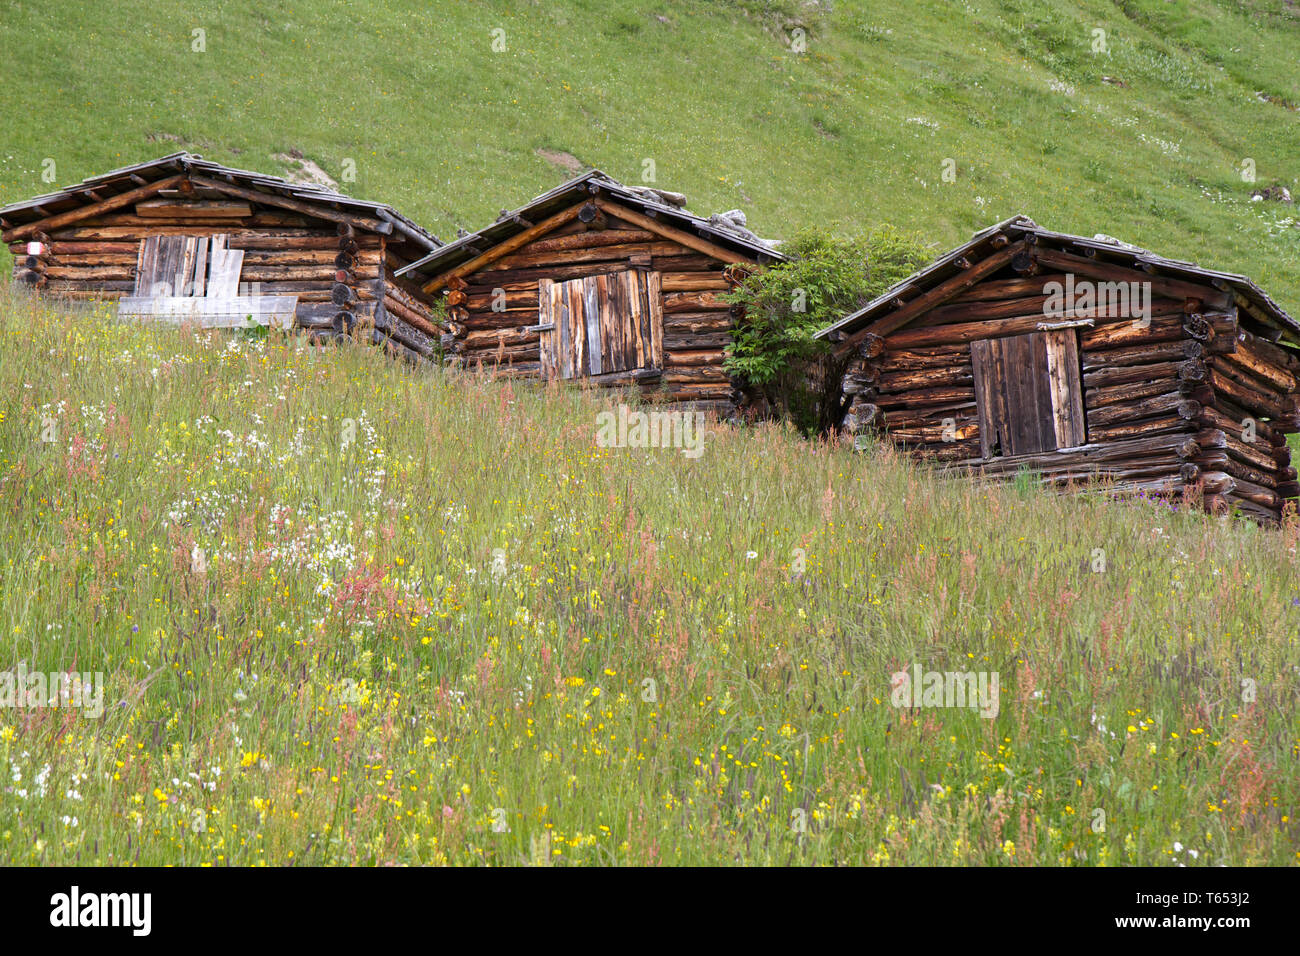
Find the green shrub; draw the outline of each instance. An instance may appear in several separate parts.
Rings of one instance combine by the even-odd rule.
[[[803,230],[782,248],[791,259],[748,277],[726,300],[744,306],[747,314],[734,334],[724,367],[778,416],[788,418],[807,433],[833,429],[840,417],[838,386],[842,363],[831,362],[828,343],[812,338],[815,333],[861,307],[895,283],[920,268],[932,256],[928,248],[917,239],[886,224],[853,238],[837,238],[820,229]]]

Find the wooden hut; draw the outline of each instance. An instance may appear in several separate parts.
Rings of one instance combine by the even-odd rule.
[[[921,457],[973,473],[1006,476],[1026,469],[1056,486],[1107,475],[1122,492],[1195,493],[1212,512],[1239,509],[1259,519],[1277,520],[1287,500],[1300,493],[1285,436],[1300,429],[1297,417],[1300,325],[1249,279],[1157,256],[1107,237],[1086,238],[1043,230],[1025,217],[996,224],[816,336],[828,340],[843,372],[839,413],[849,434],[872,429]]]
[[[720,298],[748,270],[785,257],[747,229],[738,210],[705,219],[686,212],[681,194],[621,184],[595,169],[562,184],[476,233],[464,235],[398,272],[418,281],[425,294],[446,293],[450,331],[444,340],[450,360],[461,367],[481,367],[518,377],[591,382],[603,386],[636,385],[648,399],[730,414],[738,395],[721,363],[737,314]]]
[[[439,240],[386,205],[356,200],[316,186],[229,168],[183,152],[95,177],[68,188],[0,209],[1,234],[15,257],[15,279],[45,294],[74,298],[118,299],[121,314],[192,320],[211,327],[290,322],[321,340],[352,334],[382,345],[405,357],[420,360],[435,356],[441,330],[435,323],[429,295],[395,276],[396,271],[442,245]]]

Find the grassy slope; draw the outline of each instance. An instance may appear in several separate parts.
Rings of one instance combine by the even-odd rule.
[[[50,189],[39,178],[42,159],[55,158],[60,183],[179,147],[163,133],[216,160],[275,171],[271,154],[297,148],[337,177],[346,158],[357,162],[356,194],[389,201],[442,233],[478,226],[558,181],[560,173],[534,153],[539,148],[564,150],[631,181],[654,159],[659,184],[686,191],[698,210],[744,207],[762,233],[776,236],[814,222],[849,231],[882,219],[919,231],[943,248],[996,218],[1024,211],[1052,228],[1114,234],[1170,254],[1249,273],[1300,310],[1300,230],[1284,223],[1293,207],[1246,202],[1251,187],[1236,173],[1244,157],[1255,159],[1261,184],[1284,182],[1297,194],[1300,115],[1255,93],[1300,105],[1300,17],[1286,0],[1227,2],[977,0],[959,5],[891,0],[869,3],[681,2],[651,8],[625,0],[429,4],[407,0],[354,4],[226,1],[200,16],[155,0],[107,0],[91,6],[12,3],[0,24],[0,55],[21,92],[0,105],[0,203]],[[807,54],[792,54],[787,40],[796,22],[811,32]],[[1090,53],[1093,29],[1107,30],[1109,54]],[[958,162],[958,182],[940,181],[945,157]],[[195,28],[206,29],[206,53],[190,52]],[[506,52],[492,52],[492,30],[505,30]]]
[[[0,713],[0,860],[65,862],[518,861],[550,855],[558,861],[1170,862],[1174,840],[1201,853],[1196,863],[1293,862],[1296,857],[1296,536],[1153,509],[943,483],[882,453],[864,461],[769,430],[714,434],[703,457],[595,448],[593,401],[408,374],[367,349],[315,359],[278,345],[238,347],[0,303],[0,632],[8,637],[0,662],[106,672],[110,710],[100,722],[61,712]],[[145,136],[180,134],[207,156],[259,169],[293,146],[331,170],[356,157],[359,194],[388,200],[440,230],[478,223],[558,179],[534,148],[564,149],[632,180],[653,156],[661,184],[686,189],[700,210],[742,205],[767,235],[826,219],[846,230],[878,216],[921,230],[944,246],[991,219],[1022,210],[1055,227],[1104,232],[1257,275],[1289,306],[1300,303],[1296,229],[1269,234],[1232,167],[1253,155],[1264,179],[1294,183],[1295,113],[1253,101],[1255,89],[1297,102],[1294,20],[1258,7],[1172,4],[982,4],[926,12],[887,2],[816,17],[810,54],[792,57],[766,18],[735,4],[664,4],[668,24],[611,4],[456,4],[435,18],[413,3],[324,8],[226,2],[207,23],[135,2],[118,18],[11,3],[0,25],[0,48],[25,91],[1,107],[0,201],[40,192],[40,159],[56,157],[61,182],[177,147]],[[887,702],[890,673],[910,664],[1001,673],[1002,713],[990,722],[960,710],[900,714]],[[1102,64],[1085,51],[1089,29],[1107,27],[1114,54]],[[958,184],[942,185],[938,163],[951,154],[963,167]],[[192,27],[208,27],[208,54],[187,53]],[[490,54],[488,30],[505,26],[509,53]],[[793,575],[793,548],[806,549],[807,575]],[[809,833],[791,832],[794,810],[809,812]],[[341,421],[366,421],[345,449]],[[506,576],[492,575],[493,549],[505,549]],[[1258,683],[1258,702],[1242,702],[1244,678]],[[39,441],[52,408],[58,442]],[[1101,547],[1108,570],[1084,572]],[[511,831],[491,832],[498,807]],[[196,544],[209,568],[192,572]]]
[[[193,336],[0,303],[0,659],[35,669],[104,672],[109,708],[100,720],[58,710],[0,712],[0,861],[81,863],[708,862],[1283,864],[1297,859],[1297,526],[1276,532],[1142,503],[1111,503],[939,480],[882,451],[864,458],[771,428],[713,431],[697,461],[674,451],[596,447],[596,398],[408,372],[367,347],[312,356],[289,343]],[[889,701],[890,675],[915,663],[928,669],[997,672],[1002,683],[996,720],[965,710],[898,711]]]

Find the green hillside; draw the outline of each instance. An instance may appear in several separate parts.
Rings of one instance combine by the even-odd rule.
[[[190,13],[190,5],[140,0],[54,5],[11,0],[0,20],[0,56],[12,85],[0,111],[0,204],[55,188],[41,179],[45,159],[54,159],[58,184],[179,148],[223,162],[278,173],[294,167],[272,157],[298,151],[339,181],[350,159],[357,175],[343,190],[388,202],[443,235],[482,224],[559,181],[564,172],[542,152],[566,154],[634,182],[652,159],[658,184],[686,192],[698,212],[742,207],[762,235],[789,234],[807,223],[826,223],[845,233],[885,219],[946,247],[991,221],[1022,211],[1048,227],[1084,233],[1106,232],[1170,255],[1249,273],[1291,308],[1300,310],[1300,234],[1291,204],[1248,201],[1251,189],[1281,182],[1299,196],[1300,10],[1287,0],[1231,2],[975,0],[963,3],[863,2],[465,2],[434,4],[410,0],[340,3],[227,0]],[[1258,183],[1242,182],[1245,159],[1254,160]],[[1105,31],[1105,53],[1093,53],[1096,30]],[[955,162],[956,182],[942,181],[947,159]]]

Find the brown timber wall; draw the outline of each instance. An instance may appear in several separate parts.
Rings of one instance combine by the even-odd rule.
[[[387,335],[426,359],[436,354],[439,331],[429,305],[416,293],[396,286],[390,272],[406,263],[393,255],[384,236],[281,209],[255,209],[251,215],[230,219],[185,217],[179,209],[175,218],[140,217],[130,210],[93,218],[32,237],[45,245],[41,256],[28,257],[26,240],[9,245],[15,259],[14,277],[43,294],[75,299],[117,299],[134,289],[140,243],[148,236],[228,236],[228,248],[245,252],[239,282],[258,285],[259,295],[297,295],[296,326],[312,332],[315,339],[324,341],[357,328],[367,339],[378,324]]]
[[[1057,486],[1102,474],[1114,480],[1117,490],[1200,494],[1206,508],[1221,513],[1235,508],[1262,520],[1278,520],[1286,500],[1300,494],[1285,435],[1300,430],[1297,405],[1300,358],[1269,340],[1277,335],[1231,295],[1211,286],[1164,278],[1050,250],[1039,250],[1037,261],[1099,281],[1130,281],[1151,283],[1151,322],[1145,326],[1126,316],[1095,310],[1069,317],[1094,321],[1077,329],[1086,445],[1028,455],[981,458],[980,423],[970,342],[1028,333],[1045,321],[1043,283],[1064,280],[1064,273],[989,278],[954,299],[923,313],[897,332],[862,337],[848,361],[841,388],[848,407],[843,426],[850,433],[875,429],[920,458],[990,475],[1011,475],[1026,467]]]
[[[602,229],[590,229],[576,221],[560,228],[469,275],[449,293],[453,339],[450,351],[454,361],[465,368],[492,368],[500,374],[528,378],[540,376],[540,332],[528,329],[539,321],[539,279],[561,281],[637,268],[659,271],[664,329],[662,374],[641,381],[642,392],[650,401],[687,402],[724,412],[732,409],[732,382],[721,366],[733,323],[730,307],[720,297],[731,288],[722,271],[727,264],[610,216]]]

